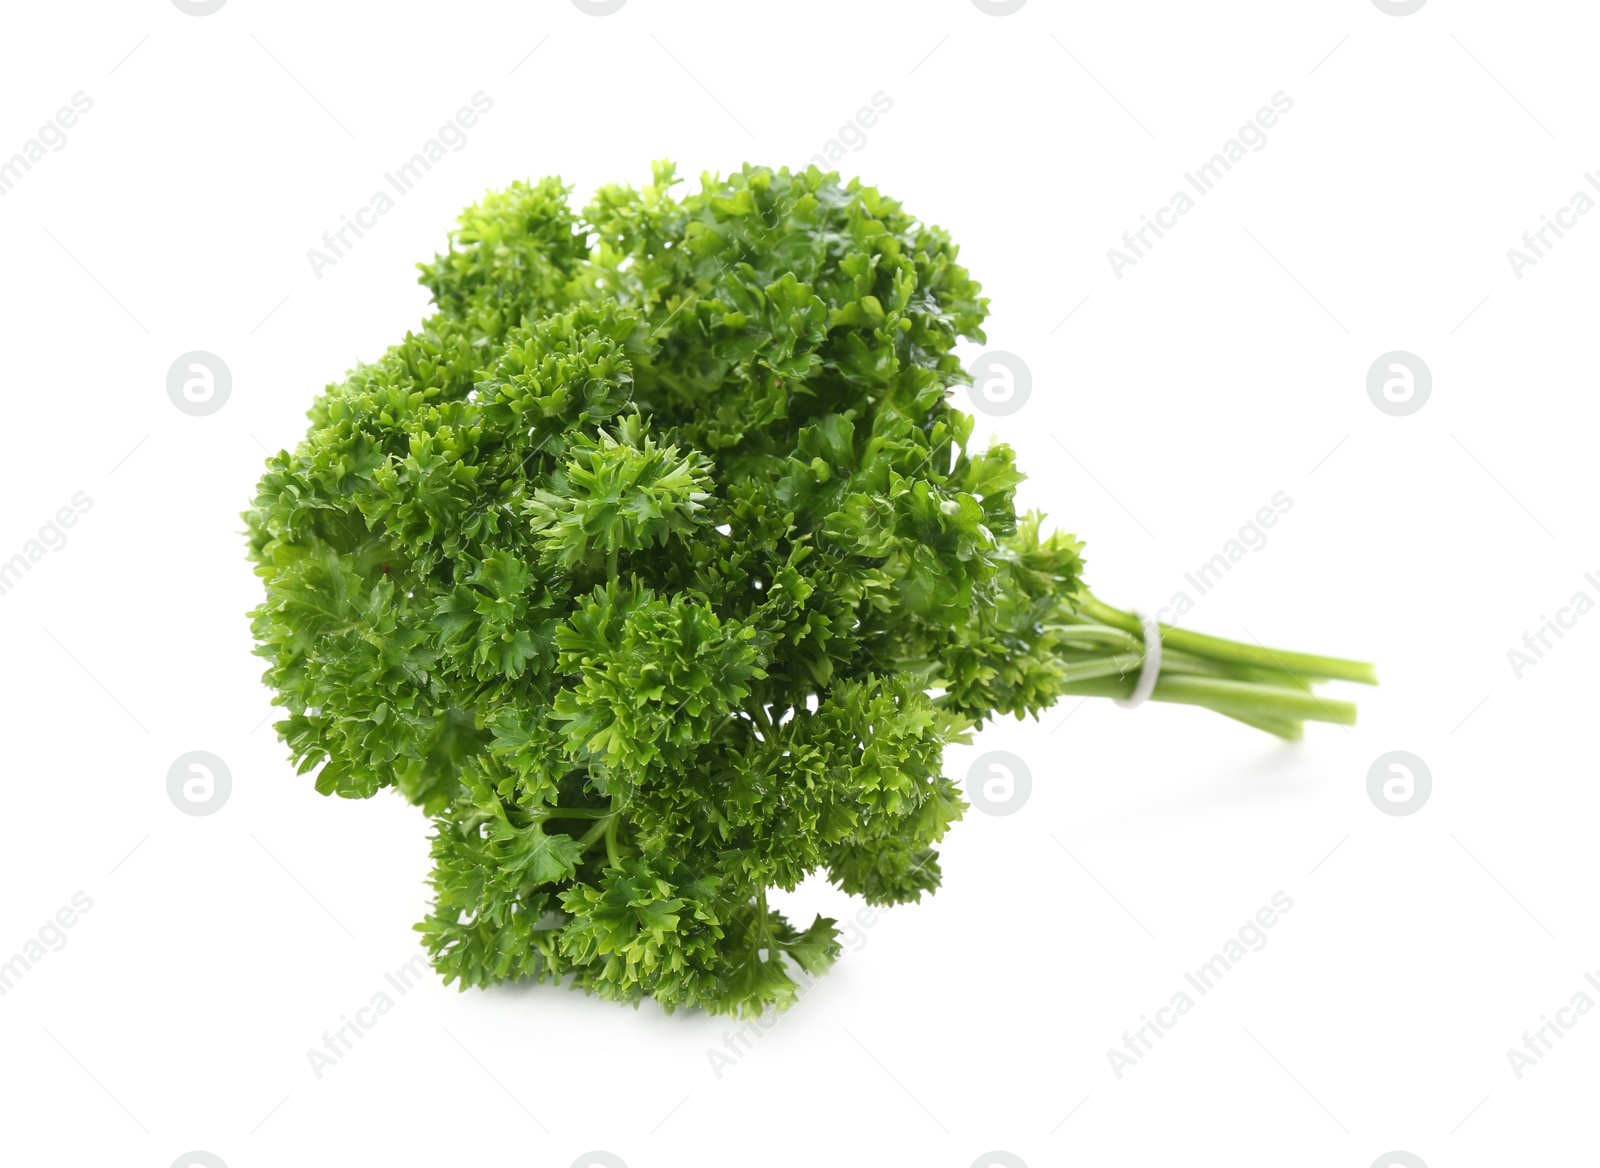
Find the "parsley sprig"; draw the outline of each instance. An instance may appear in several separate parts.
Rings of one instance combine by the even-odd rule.
[[[968,450],[974,423],[946,400],[967,379],[953,350],[959,337],[982,341],[986,303],[948,238],[872,188],[819,173],[747,167],[678,198],[672,165],[660,163],[646,187],[605,186],[579,216],[559,180],[514,184],[464,212],[448,251],[420,268],[438,311],[375,362],[357,368],[315,400],[305,441],[269,460],[247,520],[251,555],[267,589],[253,626],[292,755],[320,792],[362,799],[391,786],[433,818],[434,909],[419,927],[439,971],[464,988],[519,978],[562,979],[605,998],[746,1014],[793,1003],[796,968],[817,976],[840,954],[833,920],[796,928],[767,899],[817,871],[875,904],[914,901],[940,883],[936,846],[966,806],[940,766],[944,747],[996,715],[1034,716],[1064,695],[1127,696],[1144,662],[1143,624],[1087,592],[1078,541],[1013,508],[1020,475],[1007,445]],[[1321,680],[1373,681],[1371,666],[1168,630],[1154,700],[1198,704],[1287,738],[1307,720],[1351,723],[1354,707],[1313,692]]]

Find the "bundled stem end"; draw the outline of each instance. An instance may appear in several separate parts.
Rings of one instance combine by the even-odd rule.
[[[1233,641],[1163,624],[1160,672],[1149,699],[1204,707],[1287,740],[1300,739],[1306,720],[1349,726],[1356,724],[1356,703],[1320,696],[1315,690],[1323,682],[1338,680],[1377,685],[1376,669],[1369,663],[1271,648],[1262,644]],[[1064,694],[1126,699],[1135,691],[1147,651],[1143,621],[1133,614],[1108,606],[1086,591],[1079,595],[1072,618],[1062,631],[1069,643],[1083,650],[1063,657]]]

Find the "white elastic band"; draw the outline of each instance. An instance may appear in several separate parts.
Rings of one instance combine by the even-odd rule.
[[[1159,623],[1149,616],[1135,612],[1143,627],[1145,646],[1145,651],[1138,680],[1132,693],[1127,699],[1114,699],[1116,704],[1127,709],[1136,708],[1150,697],[1158,680],[1162,659],[1162,639]]]

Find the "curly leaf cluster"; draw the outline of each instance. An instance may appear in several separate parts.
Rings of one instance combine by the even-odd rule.
[[[284,718],[276,728],[320,792],[362,799],[391,786],[433,818],[434,909],[420,928],[438,970],[466,988],[514,978],[562,979],[607,998],[742,1014],[790,1004],[797,991],[793,968],[820,975],[840,952],[830,919],[799,930],[766,904],[769,888],[792,889],[814,870],[875,904],[916,900],[940,880],[935,847],[966,806],[941,769],[942,748],[997,712],[1038,711],[1060,694],[1049,618],[1078,587],[1079,545],[1013,513],[1018,474],[1007,446],[968,453],[972,422],[946,402],[967,379],[952,351],[959,337],[981,340],[986,305],[948,238],[873,189],[818,172],[747,168],[677,199],[672,165],[657,164],[651,185],[603,187],[579,216],[559,180],[516,184],[463,213],[448,252],[420,268],[438,311],[380,358],[324,391],[298,449],[272,457],[247,520],[251,553],[267,591],[253,628]]]

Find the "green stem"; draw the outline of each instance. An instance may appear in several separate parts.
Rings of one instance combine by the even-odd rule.
[[[770,958],[777,953],[777,945],[770,932],[770,921],[768,913],[766,890],[764,886],[757,893],[755,949],[766,948]]]
[[[619,822],[618,816],[613,815],[607,823],[604,835],[608,864],[612,868],[620,868],[616,835]]]
[[[747,711],[758,726],[763,732],[763,736],[770,742],[775,734],[775,727],[764,706],[758,703]]]
[[[1163,646],[1170,648],[1190,651],[1202,657],[1257,666],[1306,677],[1344,680],[1377,685],[1375,666],[1368,663],[1270,648],[1259,644],[1249,645],[1162,624]],[[1135,615],[1110,607],[1086,592],[1077,606],[1080,612],[1102,623],[1142,636],[1142,623]]]
[[[1218,711],[1239,722],[1270,733],[1289,741],[1297,741],[1303,737],[1303,722],[1273,718],[1269,716],[1236,712]]]
[[[1200,706],[1286,739],[1299,739],[1304,721],[1313,720],[1348,726],[1355,724],[1356,708],[1352,702],[1319,696],[1314,690],[1318,683],[1334,679],[1376,684],[1376,671],[1371,664],[1226,640],[1163,624],[1161,670],[1149,697],[1153,700]],[[1050,626],[1055,635],[1061,694],[1127,698],[1135,691],[1145,657],[1144,624],[1138,617],[1105,604],[1086,592],[1077,597],[1072,610]]]
[[[1320,697],[1299,689],[1219,678],[1167,674],[1164,670],[1151,694],[1152,700],[1202,706],[1227,714],[1252,714],[1278,720],[1315,720],[1349,726],[1356,723],[1356,706],[1352,702]],[[1119,679],[1099,679],[1069,684],[1062,689],[1065,694],[1127,698],[1135,688],[1137,677],[1132,675]]]
[[[607,832],[610,825],[615,818],[615,813],[608,813],[602,818],[598,819],[590,829],[577,841],[580,853],[585,852]]]

